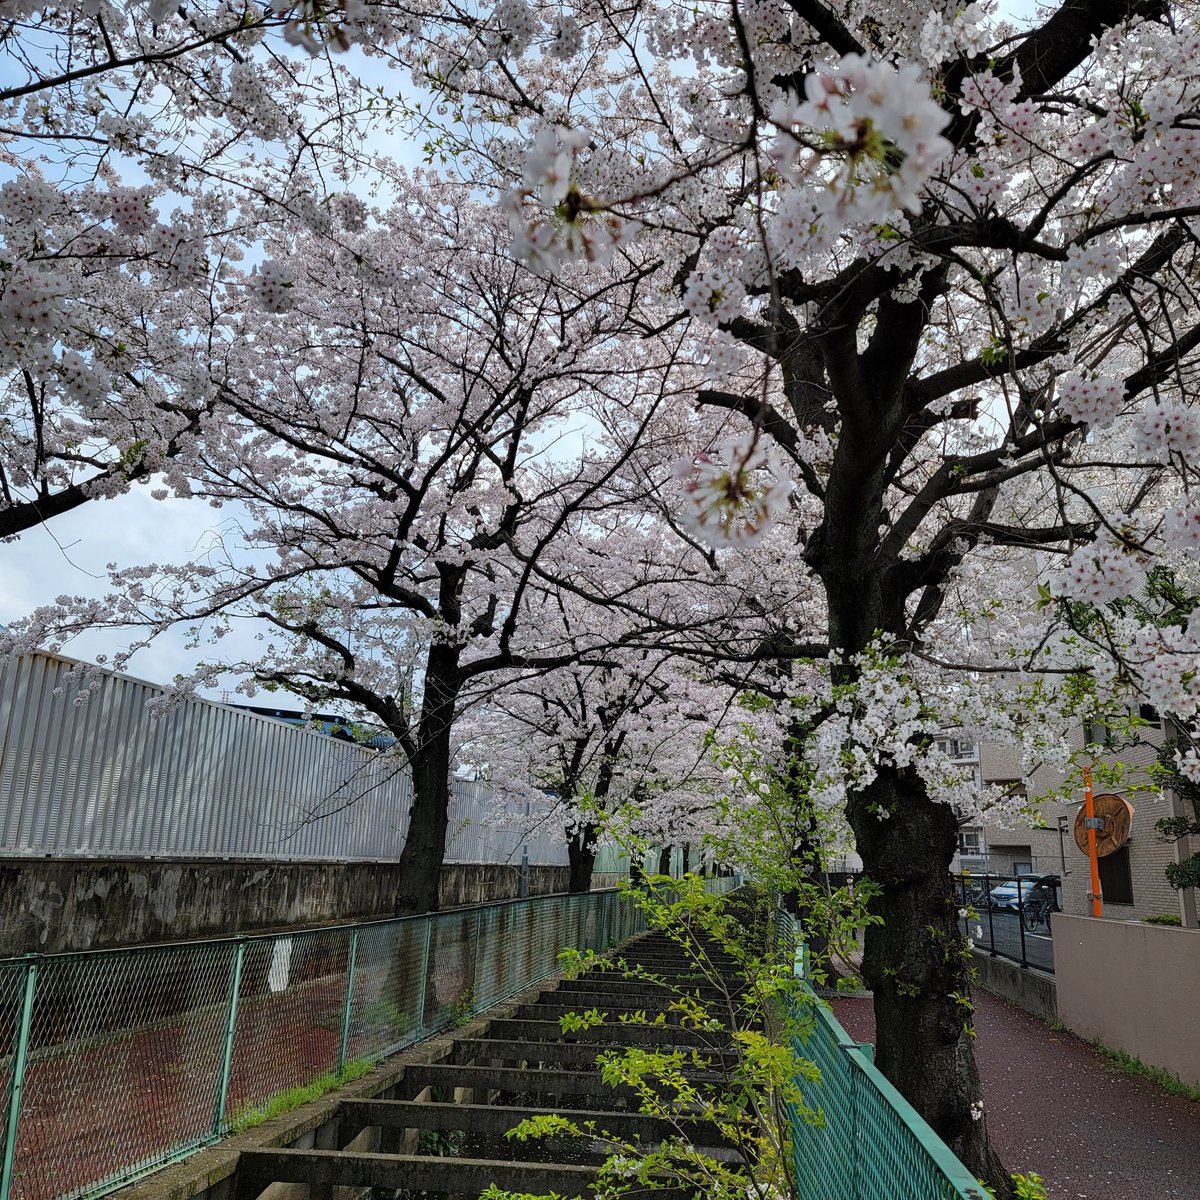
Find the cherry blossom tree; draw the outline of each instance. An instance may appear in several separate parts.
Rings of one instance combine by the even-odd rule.
[[[31,174],[0,185],[0,476],[0,537],[8,538],[94,498],[111,496],[166,471],[178,489],[183,477],[168,464],[189,451],[212,408],[214,393],[207,349],[216,282],[207,258],[222,241],[225,214],[181,212],[160,217],[149,201],[149,189],[125,187],[110,177],[108,186],[88,186],[68,201],[44,180]]]
[[[446,0],[286,7],[246,19],[249,40],[272,21],[326,64],[340,41],[404,69],[436,101],[408,111],[469,196],[491,189],[510,228],[513,252],[548,277],[544,305],[570,308],[590,271],[614,287],[602,313],[587,401],[607,433],[670,428],[670,455],[623,456],[624,472],[540,470],[537,515],[475,524],[476,474],[437,490],[456,558],[437,534],[420,588],[459,570],[465,591],[409,608],[390,595],[380,611],[408,613],[402,645],[424,638],[457,679],[485,673],[469,663],[554,665],[554,649],[522,647],[519,616],[530,590],[549,583],[534,565],[560,515],[620,499],[723,565],[753,543],[792,532],[783,581],[805,580],[803,619],[784,613],[776,585],[760,588],[772,641],[755,613],[714,656],[736,667],[771,662],[796,714],[794,746],[819,804],[841,803],[877,892],[863,970],[875,998],[879,1064],[966,1163],[1003,1191],[1006,1177],[987,1144],[963,995],[969,976],[947,875],[965,783],[931,747],[936,725],[988,726],[976,683],[986,674],[1021,695],[1028,672],[1089,678],[1110,691],[1135,683],[1163,711],[1193,716],[1200,702],[1200,629],[1104,609],[1137,589],[1155,557],[1194,560],[1200,537],[1193,491],[1200,419],[1192,406],[1200,331],[1195,295],[1200,41],[1194,4],[1154,0],[1066,0],[1023,20],[1006,19],[989,6],[816,0],[706,0],[691,7],[503,0],[488,11]],[[252,285],[280,319],[229,341],[233,359],[268,336],[297,360],[286,383],[230,368],[233,421],[224,442],[205,424],[215,494],[247,490],[265,512],[263,541],[285,550],[269,581],[236,581],[251,596],[283,593],[270,610],[309,652],[359,664],[358,633],[322,646],[298,614],[328,607],[323,591],[286,591],[291,581],[325,573],[393,587],[385,565],[417,542],[375,540],[374,517],[407,494],[405,472],[328,475],[329,448],[371,416],[366,394],[403,408],[413,386],[384,387],[348,347],[310,335],[302,276],[288,246],[274,239]],[[315,107],[282,83],[303,75],[268,39],[246,55],[222,7],[194,45],[190,11],[161,17],[175,52],[152,45],[155,83],[192,53],[211,54],[224,99],[245,87],[254,125],[294,153],[260,152],[247,175],[267,178],[259,199],[320,222],[315,161],[290,119]],[[660,401],[678,387],[624,388],[664,338],[687,351],[689,398],[726,422],[702,420],[679,469],[675,432],[689,421]],[[92,38],[81,79],[116,68],[133,50],[102,47],[109,20],[43,13],[64,39]],[[563,572],[557,583],[627,619],[650,611],[640,594],[614,597]],[[402,460],[422,464],[448,430],[397,440],[395,414],[377,435]],[[363,330],[390,294],[386,270],[368,283],[348,248]],[[176,189],[192,145],[186,137],[159,159]],[[166,93],[205,104],[208,75],[200,73]],[[665,622],[706,642],[707,612]],[[365,589],[346,607],[346,628],[375,611]],[[338,384],[307,357],[311,345],[344,369]],[[434,696],[440,676],[425,665],[409,691]],[[1057,735],[1026,728],[1028,748],[1051,754]],[[1096,607],[1103,623],[1072,628],[1076,604]],[[98,102],[59,102],[84,128]],[[326,132],[367,104],[353,89]],[[363,634],[378,661],[397,633]],[[987,602],[989,573],[1003,572],[1000,607]],[[464,203],[498,245],[510,235]],[[262,438],[253,472],[238,478],[239,461]],[[1200,777],[1200,756],[1181,754],[1179,768]],[[123,119],[156,125],[136,102]],[[455,340],[436,322],[421,337]],[[473,337],[454,360],[472,363]]]
[[[595,432],[572,426],[591,406],[628,407],[649,425],[669,383],[677,344],[661,337],[615,363],[606,340],[619,293],[601,283],[577,299],[510,259],[503,216],[436,187],[411,183],[400,206],[381,215],[379,229],[336,238],[280,229],[265,245],[266,259],[227,283],[217,406],[191,456],[191,492],[216,504],[236,504],[252,521],[226,557],[174,566],[146,564],[113,572],[114,592],[100,602],[62,600],[6,633],[9,650],[103,624],[159,630],[186,621],[218,640],[236,619],[253,618],[276,631],[257,660],[212,663],[183,684],[195,687],[221,670],[248,671],[259,685],[287,688],[321,709],[344,707],[393,737],[415,785],[398,902],[404,912],[436,909],[457,714],[488,695],[492,676],[515,680],[575,661],[603,662],[612,645],[637,634],[628,622],[615,640],[601,621],[566,635],[536,620],[536,610],[574,559],[548,549],[620,501],[609,485],[622,456],[589,442]]]
[[[500,797],[520,796],[531,789],[552,793],[557,802],[554,817],[566,823],[571,892],[589,891],[600,839],[612,841],[615,829],[659,842],[702,841],[703,815],[713,808],[721,780],[708,752],[708,740],[731,704],[731,690],[706,682],[702,668],[663,650],[618,648],[601,665],[579,662],[499,688],[487,706],[479,711],[479,734],[470,740],[469,752],[489,764],[488,780]]]
[[[374,105],[345,54],[312,58],[297,46],[316,48],[302,13],[237,3],[40,4],[33,0],[5,0],[0,5],[0,512],[0,537],[9,537],[86,502],[157,480],[172,459],[188,456],[212,403],[218,367],[209,351],[228,266],[256,256],[263,233],[280,216],[325,229],[344,214],[363,219],[366,198],[389,178],[361,133],[387,125],[386,104]],[[341,9],[326,34],[339,51],[369,40],[368,27],[349,9]],[[180,487],[189,469],[180,465],[169,482]]]
[[[502,194],[518,253],[546,272],[575,259],[663,264],[647,283],[659,301],[660,326],[687,318],[712,326],[721,346],[698,400],[744,416],[743,434],[723,447],[698,446],[677,505],[714,544],[758,535],[784,497],[780,463],[819,508],[797,552],[825,599],[824,627],[789,652],[829,663],[831,701],[847,719],[820,722],[805,751],[853,761],[844,803],[868,872],[880,887],[863,968],[875,993],[879,1063],[969,1165],[1004,1186],[980,1121],[978,1079],[958,999],[969,989],[946,871],[956,840],[943,766],[930,753],[919,671],[959,574],[1008,546],[1066,561],[1047,577],[1049,619],[1071,600],[1115,598],[1137,587],[1143,557],[1173,546],[1194,550],[1189,452],[1198,417],[1189,405],[1200,335],[1195,299],[1196,113],[1200,44],[1193,6],[1156,0],[1067,1],[1021,23],[998,17],[986,6],[737,1],[688,7],[502,5],[483,15],[432,2],[416,39],[395,52],[453,107],[459,170]],[[1139,650],[1142,686],[1179,692],[1179,654],[1194,662],[1197,644],[1157,627],[1112,638],[1116,650]],[[1180,497],[1159,524],[1143,525],[1136,497],[1166,471],[1179,481]],[[1110,457],[1096,435],[1121,420],[1133,423],[1133,452]],[[1079,670],[1069,638],[1033,664]],[[747,358],[757,363],[758,388],[730,386]],[[1099,470],[1126,474],[1128,487],[1095,489]],[[1120,492],[1136,499],[1129,512],[1107,504]]]

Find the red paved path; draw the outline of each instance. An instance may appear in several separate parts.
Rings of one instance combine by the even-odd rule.
[[[1200,1105],[1169,1094],[1148,1080],[1118,1071],[1086,1043],[1069,1033],[1056,1033],[1038,1019],[983,992],[976,995],[976,1051],[981,1073],[990,1135],[1009,1170],[1038,1173],[1046,1180],[1052,1200],[1200,1200]],[[873,1041],[874,1025],[870,999],[833,1000],[833,1011],[854,1040]]]

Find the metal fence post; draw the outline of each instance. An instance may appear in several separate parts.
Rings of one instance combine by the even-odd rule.
[[[422,963],[417,1013],[418,1017],[418,1039],[422,1038],[426,1031],[425,1011],[428,991],[431,935],[434,917],[426,915],[425,922]]]
[[[36,990],[37,956],[30,956],[26,959],[23,975],[21,1019],[13,1052],[12,1073],[6,1116],[3,1162],[0,1174],[0,1200],[8,1200],[12,1183],[15,1158],[16,1142]]]
[[[352,928],[348,957],[347,981],[339,1047],[338,1065],[337,1069],[339,1078],[345,1071],[347,1061],[351,1022],[352,1008],[356,976],[356,967],[359,936],[359,927]]]
[[[984,894],[983,899],[987,909],[989,932],[990,954],[993,958],[997,956],[994,927],[993,906],[991,900],[991,889],[990,876],[985,873],[984,882]]]
[[[1028,968],[1025,932],[1025,916],[1023,896],[1022,878],[1018,876],[1016,881],[1017,893],[1017,920],[1020,939],[1020,967]]]
[[[863,1153],[861,1130],[861,1100],[859,1092],[859,1073],[845,1048],[839,1048],[849,1065],[851,1081],[852,1140],[853,1148],[853,1200],[862,1200],[862,1186],[864,1174]]]
[[[214,1107],[213,1126],[213,1136],[220,1137],[224,1128],[224,1116],[231,1077],[236,1021],[246,942],[240,939],[236,944],[231,970],[229,1002],[227,1012],[220,1073]]]

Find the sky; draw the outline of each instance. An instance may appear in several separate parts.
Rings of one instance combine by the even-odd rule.
[[[214,510],[202,501],[152,500],[148,487],[137,487],[117,498],[93,501],[42,526],[23,533],[19,539],[0,546],[0,623],[9,622],[62,595],[100,597],[108,591],[105,567],[109,561],[124,565],[186,561],[202,553],[223,535],[229,535],[235,517],[228,509]],[[125,672],[152,683],[162,683],[193,670],[202,655],[187,646],[187,633],[179,630],[160,637],[136,654]],[[92,660],[96,654],[111,654],[127,643],[127,637],[115,631],[93,631],[82,635],[62,650],[68,657]],[[222,650],[223,657],[253,652],[253,630],[233,632]],[[221,688],[207,692],[213,698],[221,698]]]

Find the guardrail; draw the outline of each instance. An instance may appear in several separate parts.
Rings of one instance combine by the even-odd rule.
[[[101,1196],[360,1072],[379,1060],[464,1020],[558,972],[557,955],[564,948],[606,950],[643,929],[642,911],[613,891],[531,898],[399,919],[359,923],[292,933],[0,960],[0,1094],[6,1098],[0,1136],[0,1200],[67,1200]],[[737,879],[712,879],[714,890],[732,889]]]
[[[963,914],[958,925],[975,950],[1016,962],[1023,968],[1033,967],[1050,973],[1054,972],[1053,942],[1051,934],[1053,913],[1061,910],[1061,882],[1058,874],[1021,876],[965,872],[951,877]]]
[[[803,1200],[987,1200],[983,1187],[873,1063],[869,1044],[858,1044],[851,1039],[824,1002],[809,991],[813,1014],[793,1041],[796,1055],[815,1064],[820,1069],[820,1083],[798,1080],[809,1107],[821,1113],[821,1123],[812,1123],[793,1107],[791,1126],[795,1179]],[[798,974],[806,970],[804,945],[789,916],[781,912],[777,928],[794,950]]]

